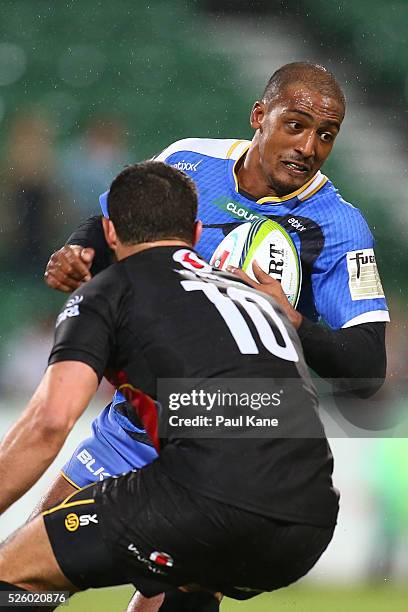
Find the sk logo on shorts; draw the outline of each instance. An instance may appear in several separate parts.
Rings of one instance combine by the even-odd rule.
[[[76,513],[71,513],[66,516],[65,521],[65,526],[68,531],[72,532],[77,530],[79,526],[79,519]]]
[[[65,521],[65,526],[68,531],[73,532],[77,530],[80,526],[83,527],[87,526],[92,523],[94,524],[98,524],[97,514],[92,514],[81,515],[79,518],[78,515],[74,513],[71,513],[66,516]]]

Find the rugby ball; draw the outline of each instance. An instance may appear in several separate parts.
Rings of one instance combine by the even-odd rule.
[[[298,254],[293,241],[287,232],[277,223],[269,219],[261,219],[256,221],[241,224],[229,233],[222,241],[213,254],[210,261],[211,265],[218,270],[225,270],[229,265],[243,269],[252,279],[256,280],[251,267],[254,259],[264,271],[281,283],[284,292],[292,306],[296,307],[299,297],[301,286],[301,268]]]

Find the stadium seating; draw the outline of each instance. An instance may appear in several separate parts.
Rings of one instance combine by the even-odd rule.
[[[30,2],[15,0],[4,8],[0,26],[0,150],[4,148],[8,127],[16,112],[29,108],[39,110],[55,124],[57,145],[62,148],[81,133],[90,116],[116,115],[128,128],[130,145],[134,147],[136,159],[146,158],[160,151],[167,144],[184,136],[219,137],[251,137],[248,121],[248,110],[254,93],[238,84],[234,57],[211,44],[211,32],[203,27],[198,10],[215,3],[203,0],[188,4],[183,0],[153,0],[147,3],[125,0],[97,5],[91,0],[72,1],[55,4],[46,1]],[[391,87],[401,92],[401,100],[405,100],[405,83],[408,49],[405,43],[408,3],[397,0],[385,11],[382,1],[336,2],[309,0],[284,5],[264,0],[263,12],[292,14],[305,19],[305,26],[316,17],[319,25],[314,36],[326,44],[335,42],[360,69],[368,85],[387,93]],[[406,254],[396,245],[390,249],[388,238],[392,230],[386,217],[381,219],[381,225],[376,230],[382,275],[391,279],[391,288],[397,289],[404,276]],[[381,212],[382,203],[352,184],[341,165],[341,160],[334,155],[325,168],[347,198],[361,206],[371,225],[375,225]],[[0,334],[8,335],[18,321],[14,307],[15,289],[3,276],[6,296],[2,302]],[[243,11],[245,3],[232,4]],[[8,268],[5,263],[0,269],[0,274]],[[367,11],[371,18],[367,26]]]

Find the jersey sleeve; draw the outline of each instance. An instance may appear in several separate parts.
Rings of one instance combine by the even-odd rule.
[[[102,193],[99,197],[99,201],[102,213],[105,218],[109,218],[108,209],[108,202],[107,204],[109,191],[108,189],[106,192]]]
[[[103,376],[113,347],[113,334],[115,323],[114,310],[111,297],[110,284],[105,282],[105,272],[97,278],[90,281],[74,292],[65,304],[56,321],[54,344],[49,357],[49,365],[57,362],[70,360],[83,362],[93,368],[100,381]]]
[[[312,284],[316,308],[323,320],[333,329],[337,329],[364,323],[380,321],[389,321],[388,310],[376,262],[374,251],[374,239],[361,213],[356,209],[351,209],[349,214],[338,227],[333,223],[325,235],[325,246],[315,266],[315,271],[312,275]]]
[[[153,158],[154,161],[159,161],[166,162],[167,160],[172,154],[177,153],[184,151],[189,151],[191,148],[191,144],[197,140],[193,138],[188,138],[176,141],[168,146]]]
[[[114,255],[107,243],[104,234],[102,222],[102,217],[99,215],[90,218],[83,222],[69,237],[65,244],[74,245],[79,245],[85,247],[90,247],[94,249],[95,253],[91,268],[91,274],[94,276],[101,271],[105,269],[115,261]]]

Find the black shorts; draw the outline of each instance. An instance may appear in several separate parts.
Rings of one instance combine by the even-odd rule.
[[[194,493],[181,486],[160,470],[159,460],[139,471],[91,485],[72,495],[59,506],[44,513],[45,526],[56,558],[65,576],[80,589],[132,583],[145,595],[149,597],[182,585],[195,584],[211,591],[218,591],[237,599],[247,599],[263,591],[271,591],[288,585],[306,574],[314,565],[330,542],[334,528],[310,526],[281,521],[255,514]]]

